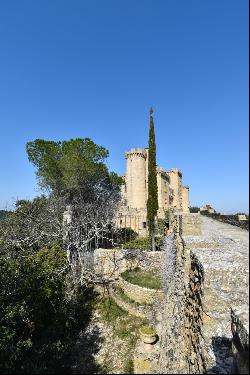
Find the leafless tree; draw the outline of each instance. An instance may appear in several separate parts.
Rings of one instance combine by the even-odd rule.
[[[17,251],[25,250],[26,256],[28,248],[30,255],[42,247],[49,247],[60,244],[66,252],[67,258],[67,265],[71,270],[71,278],[75,284],[90,282],[103,282],[102,275],[96,275],[90,263],[93,262],[93,252],[98,246],[100,238],[110,242],[110,245],[114,245],[114,241],[109,234],[115,232],[115,218],[120,200],[120,190],[109,185],[102,181],[100,181],[91,187],[91,194],[86,194],[86,189],[80,190],[73,193],[69,199],[64,196],[60,196],[52,194],[36,198],[32,201],[18,201],[14,212],[4,224],[0,230],[0,238],[2,238],[4,244],[2,251],[7,248]]]

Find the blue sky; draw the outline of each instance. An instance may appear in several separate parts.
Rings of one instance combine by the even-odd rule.
[[[190,185],[190,195],[191,205],[212,204],[217,210],[228,213],[248,210],[248,36],[248,1],[244,0],[94,0],[36,0],[5,0],[0,3],[0,209],[11,203],[17,198],[31,198],[39,193],[36,182],[34,168],[29,164],[25,150],[26,142],[38,138],[62,140],[78,137],[89,137],[110,150],[108,163],[111,169],[123,174],[125,170],[124,152],[130,148],[147,146],[150,106],[154,106],[158,164],[167,169],[177,167],[183,171],[183,182]]]

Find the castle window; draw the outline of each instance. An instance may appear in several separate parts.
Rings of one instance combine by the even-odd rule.
[[[146,229],[146,222],[143,222],[143,228]]]

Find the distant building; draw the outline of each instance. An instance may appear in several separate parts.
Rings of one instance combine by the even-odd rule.
[[[206,212],[210,213],[216,213],[216,211],[213,207],[208,204],[205,205],[201,207],[200,208],[200,212],[208,211]]]

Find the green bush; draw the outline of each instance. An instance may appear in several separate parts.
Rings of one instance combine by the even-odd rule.
[[[67,272],[65,255],[58,245],[50,249],[46,248],[28,256],[23,253],[15,253],[15,256],[3,255],[0,260],[0,374],[30,373],[42,374],[55,373],[69,373],[71,368],[70,358],[76,339],[76,333],[87,325],[91,315],[91,291],[85,291],[79,290],[75,292],[75,296],[70,299],[66,298],[67,284]]]
[[[151,241],[149,237],[137,237],[135,239],[125,243],[123,246],[124,249],[137,249],[149,251],[151,250]],[[161,240],[161,238],[160,237],[156,237],[156,247],[159,248]]]
[[[141,334],[148,335],[155,335],[156,333],[155,329],[152,326],[148,325],[144,325],[140,327],[139,331]]]

